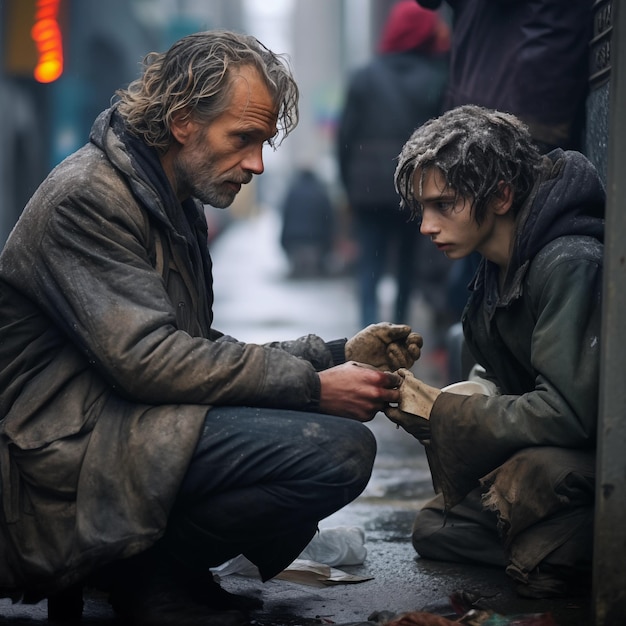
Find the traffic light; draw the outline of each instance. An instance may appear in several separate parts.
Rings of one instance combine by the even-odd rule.
[[[52,82],[60,77],[64,70],[63,11],[63,0],[5,0],[4,30],[2,39],[5,43],[4,58],[5,73],[24,77],[29,76],[42,83]]]

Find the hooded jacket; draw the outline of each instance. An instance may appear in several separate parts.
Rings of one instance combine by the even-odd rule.
[[[474,358],[486,370],[486,377],[497,385],[499,395],[489,397],[481,395],[464,396],[443,392],[435,401],[430,418],[431,438],[426,444],[436,489],[442,492],[449,509],[479,484],[479,479],[499,466],[519,450],[537,446],[548,446],[591,451],[595,446],[599,391],[604,189],[595,169],[582,154],[557,149],[544,158],[540,179],[518,216],[514,249],[502,292],[497,289],[498,268],[484,258],[477,271],[462,320],[466,342]]]
[[[102,113],[93,125],[90,142],[54,169],[33,196],[0,255],[0,471],[2,495],[0,511],[0,588],[43,595],[77,581],[99,565],[143,551],[163,534],[171,506],[196,445],[205,414],[211,405],[242,405],[315,410],[320,397],[317,371],[334,365],[333,353],[343,353],[343,343],[331,347],[316,336],[264,346],[240,343],[212,329],[212,278],[206,226],[201,205],[194,200],[178,203],[154,151],[127,133],[114,107]]]

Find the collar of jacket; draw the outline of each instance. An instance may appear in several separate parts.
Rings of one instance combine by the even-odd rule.
[[[548,174],[547,168],[544,164],[543,175],[539,176],[529,196],[520,210],[517,219],[515,240],[510,263],[506,274],[502,293],[500,293],[499,282],[500,267],[483,257],[469,288],[472,293],[472,300],[476,303],[476,298],[482,295],[483,309],[488,327],[498,307],[505,308],[509,306],[522,295],[524,278],[530,264],[529,258],[519,264],[519,244],[524,227],[531,212],[541,184],[546,178]]]
[[[93,125],[89,140],[103,150],[111,162],[123,175],[136,196],[153,216],[175,232],[189,236],[188,228],[199,231],[204,238],[208,237],[208,230],[203,215],[203,208],[200,202],[194,199],[179,202],[165,173],[156,150],[148,145],[140,138],[129,133],[122,117],[117,111],[117,104],[99,114]]]
[[[523,282],[530,265],[530,260],[517,267],[511,279],[507,282],[505,291],[500,295],[498,284],[499,266],[483,258],[469,286],[471,293],[463,316],[472,315],[479,303],[482,303],[482,310],[485,317],[485,327],[489,327],[497,308],[505,308],[509,306],[523,294]]]

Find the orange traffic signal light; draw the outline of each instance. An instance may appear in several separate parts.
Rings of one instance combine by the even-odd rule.
[[[31,36],[36,45],[38,53],[38,61],[33,73],[36,80],[43,83],[51,82],[59,78],[63,71],[63,41],[58,19],[60,0],[37,0],[34,22],[31,32]]]
[[[38,82],[47,83],[52,82],[60,77],[64,69],[63,36],[61,25],[61,0],[7,0],[5,11],[5,68],[7,72],[19,75],[32,75]]]

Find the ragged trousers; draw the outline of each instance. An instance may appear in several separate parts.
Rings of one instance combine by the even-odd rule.
[[[412,537],[414,547],[421,556],[437,560],[505,566],[508,575],[523,583],[540,564],[566,576],[575,576],[590,569],[592,560],[595,477],[595,455],[593,451],[570,450],[552,447],[533,447],[520,451],[482,480],[482,486],[470,492],[461,503],[445,514],[443,498],[439,495],[425,505],[414,522]]]

